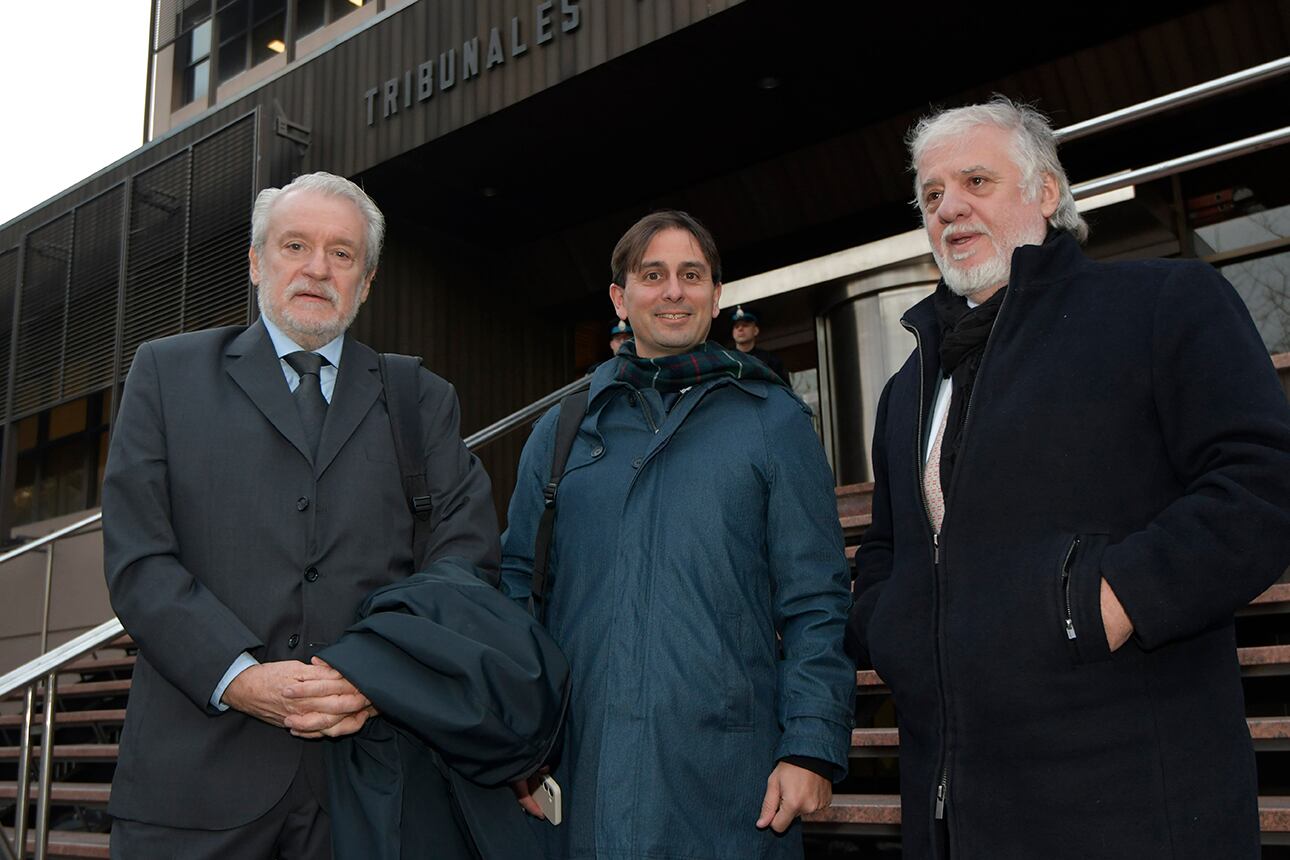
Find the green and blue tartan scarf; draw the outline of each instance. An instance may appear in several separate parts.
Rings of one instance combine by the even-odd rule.
[[[740,380],[758,380],[779,385],[786,384],[760,360],[737,350],[728,350],[714,342],[706,341],[691,352],[655,358],[642,358],[636,355],[634,338],[621,346],[615,359],[617,366],[614,371],[614,379],[628,383],[637,389],[653,387],[662,394],[675,393],[700,383],[725,375]]]

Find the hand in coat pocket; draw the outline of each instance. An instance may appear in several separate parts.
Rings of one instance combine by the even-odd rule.
[[[1107,580],[1103,578],[1100,584],[1100,594],[1101,614],[1105,633],[1110,651],[1113,652],[1119,649],[1133,633],[1133,625],[1119,600]]]

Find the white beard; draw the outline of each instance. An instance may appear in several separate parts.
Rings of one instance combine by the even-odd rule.
[[[1022,245],[1041,245],[1047,232],[1047,223],[1040,223],[1031,229],[1022,229],[1017,233],[997,236],[980,223],[950,224],[941,236],[941,247],[932,249],[933,256],[949,289],[956,294],[965,298],[989,288],[1006,284],[1010,277],[1011,261],[1014,250]],[[947,241],[954,236],[965,232],[981,233],[990,239],[994,252],[989,259],[974,266],[965,268],[955,265],[959,260],[968,260],[968,256],[956,256]]]
[[[275,326],[299,345],[309,348],[311,342],[321,346],[331,341],[347,330],[356,317],[361,305],[357,300],[346,316],[330,320],[316,320],[299,317],[289,309],[289,301],[292,296],[307,289],[323,293],[335,307],[339,306],[340,296],[337,290],[328,283],[309,284],[296,282],[289,287],[282,299],[283,308],[277,309],[271,306],[267,298],[265,289],[257,288],[257,301],[261,315],[273,322]]]

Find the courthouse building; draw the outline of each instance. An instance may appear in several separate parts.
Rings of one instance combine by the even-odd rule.
[[[928,108],[1004,94],[1035,103],[1063,128],[1290,55],[1290,3],[1255,0],[1123,4],[1115,15],[1067,14],[1055,25],[933,9],[924,4],[759,0],[155,0],[148,91],[149,140],[133,153],[0,227],[0,419],[0,531],[33,535],[94,508],[121,383],[140,342],[179,332],[251,321],[256,313],[246,262],[251,202],[258,190],[319,169],[346,175],[363,185],[389,215],[388,243],[372,295],[353,332],[377,349],[417,354],[457,386],[468,434],[578,377],[589,364],[607,357],[609,253],[618,235],[641,214],[661,206],[685,208],[710,225],[724,254],[728,305],[752,306],[762,318],[760,346],[778,353],[816,414],[839,484],[868,480],[867,441],[880,385],[912,346],[896,319],[937,277],[917,229],[902,134]],[[1213,261],[1240,287],[1273,354],[1290,352],[1290,171],[1284,146],[1290,78],[1273,70],[1249,85],[1067,140],[1062,154],[1076,184],[1183,158],[1182,164],[1103,183],[1087,199],[1094,257],[1195,256]],[[523,429],[480,450],[504,511],[525,434]],[[76,612],[54,613],[57,632],[105,618],[101,583],[86,583]],[[86,65],[83,92],[51,94],[69,111],[94,94],[94,69]],[[1186,157],[1259,135],[1265,137],[1195,165]],[[3,625],[16,639],[31,636],[27,620]],[[730,324],[724,315],[713,335],[729,343]]]

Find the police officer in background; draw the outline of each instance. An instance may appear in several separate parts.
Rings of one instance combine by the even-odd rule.
[[[633,332],[630,323],[626,320],[617,320],[610,330],[609,350],[612,356],[616,355],[622,344],[633,336]]]
[[[755,346],[760,332],[757,315],[751,311],[745,310],[740,304],[732,313],[732,334],[736,349],[760,360],[791,387],[791,380],[778,356]]]

